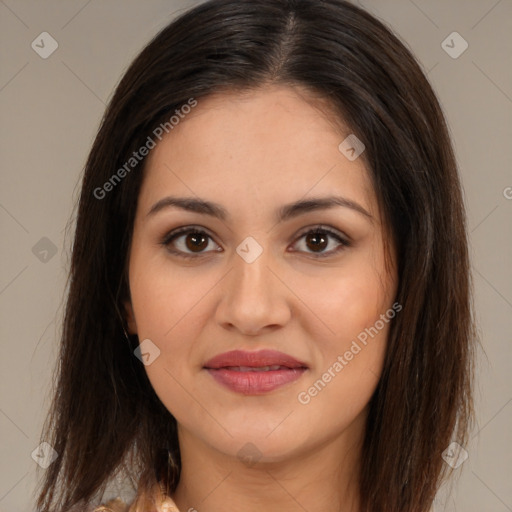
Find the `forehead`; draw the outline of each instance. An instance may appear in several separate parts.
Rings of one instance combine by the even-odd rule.
[[[245,92],[234,91],[215,94],[198,100],[197,106],[184,116],[151,152],[146,163],[144,180],[141,192],[141,203],[156,200],[167,191],[210,197],[215,194],[215,201],[228,204],[235,199],[246,198],[248,208],[251,200],[263,205],[269,201],[283,203],[305,197],[331,194],[335,191],[361,203],[373,215],[377,216],[375,200],[368,173],[362,158],[350,162],[337,147],[351,133],[327,102],[300,89],[283,86],[273,86]]]

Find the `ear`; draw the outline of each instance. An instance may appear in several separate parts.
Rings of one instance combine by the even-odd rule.
[[[137,326],[131,302],[127,299],[124,303],[125,315],[128,330],[128,334],[138,334]]]

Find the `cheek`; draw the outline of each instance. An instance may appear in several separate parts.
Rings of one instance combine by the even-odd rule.
[[[323,349],[328,352],[341,350],[354,339],[377,321],[387,310],[391,306],[392,290],[385,285],[385,280],[382,273],[372,265],[367,264],[360,258],[357,264],[346,265],[343,269],[330,273],[329,278],[320,282],[316,276],[303,281],[298,293],[304,300],[305,305],[311,312],[311,329],[314,322],[323,325],[322,330],[318,329],[318,342],[324,344]],[[380,330],[387,331],[379,322]]]
[[[370,399],[379,380],[386,350],[390,324],[395,312],[388,313],[392,305],[393,287],[386,287],[386,281],[371,257],[366,261],[359,255],[358,260],[337,273],[333,273],[320,288],[313,278],[300,293],[309,299],[308,305],[314,314],[312,322],[318,324],[320,318],[327,328],[319,329],[315,338],[315,344],[318,349],[318,358],[313,372],[303,389],[301,404],[306,405],[310,413],[331,411],[341,422],[360,413]]]
[[[133,307],[140,339],[144,337],[159,339],[165,346],[170,338],[174,338],[174,333],[182,329],[194,329],[198,324],[198,317],[201,313],[201,303],[205,296],[215,283],[215,276],[208,272],[197,268],[181,268],[171,265],[165,256],[159,255],[153,258],[135,254],[131,262],[130,287]]]
[[[173,415],[190,406],[190,396],[196,394],[195,383],[190,378],[191,369],[196,365],[199,370],[200,361],[196,352],[201,333],[211,316],[208,312],[208,291],[212,289],[217,281],[211,272],[202,272],[198,269],[171,267],[166,259],[161,257],[152,259],[141,253],[133,254],[130,269],[130,288],[138,335],[140,341],[148,339],[159,349],[159,355],[148,365],[144,368],[156,393]]]

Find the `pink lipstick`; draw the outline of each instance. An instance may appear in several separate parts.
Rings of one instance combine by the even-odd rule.
[[[299,379],[307,369],[307,365],[284,353],[272,350],[262,350],[255,352],[236,350],[217,355],[205,363],[204,367],[216,381],[235,392],[247,395],[258,395],[266,393]]]

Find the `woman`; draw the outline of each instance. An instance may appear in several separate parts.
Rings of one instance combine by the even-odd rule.
[[[247,511],[428,511],[448,468],[442,454],[451,443],[464,447],[472,416],[472,354],[475,337],[463,200],[456,165],[442,112],[431,88],[411,54],[386,27],[363,10],[340,0],[216,0],[199,5],[170,24],[143,50],[124,75],[108,107],[86,165],[78,213],[56,394],[43,436],[59,455],[47,470],[38,501],[40,511],[68,510],[95,502],[116,473],[135,481],[137,496],[130,505],[117,500],[95,510],[145,510],[216,511],[228,506]]]

